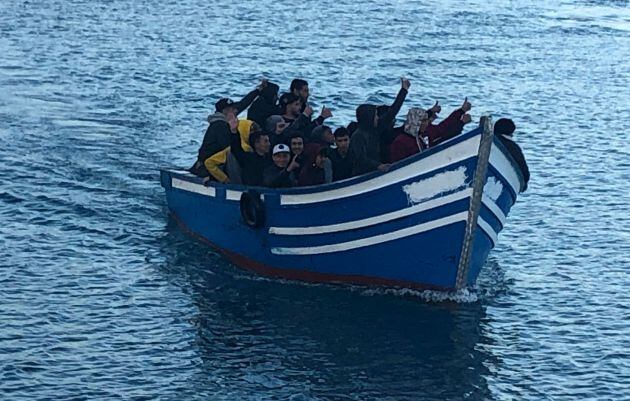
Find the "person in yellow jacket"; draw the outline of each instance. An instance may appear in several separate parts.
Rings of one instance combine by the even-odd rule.
[[[227,161],[230,149],[228,146],[220,151],[212,155],[204,161],[204,165],[212,177],[217,181],[224,183],[229,183],[230,179],[223,169]],[[252,127],[255,123],[250,120],[238,120],[238,131],[240,136],[242,148],[246,151],[252,151],[251,147],[249,144],[249,137]]]

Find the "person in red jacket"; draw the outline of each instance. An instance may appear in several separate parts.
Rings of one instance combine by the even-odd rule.
[[[425,111],[423,108],[414,108],[410,109],[404,126],[397,128],[398,133],[391,145],[389,154],[391,163],[401,160],[456,136],[462,132],[463,126],[471,121],[471,116],[466,112],[471,109],[471,105],[466,98],[462,106],[456,110],[439,124],[432,124],[441,109],[438,101],[431,109]]]

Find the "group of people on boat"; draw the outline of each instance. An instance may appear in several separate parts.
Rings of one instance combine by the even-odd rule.
[[[442,108],[437,101],[430,109],[411,107],[402,126],[395,127],[396,118],[408,94],[411,81],[401,78],[401,86],[393,104],[377,106],[363,103],[356,110],[356,121],[334,129],[325,123],[334,114],[325,106],[316,118],[309,102],[309,85],[304,79],[296,79],[291,82],[289,91],[279,96],[279,86],[266,80],[237,103],[224,97],[215,104],[215,113],[208,116],[208,127],[199,150],[197,159],[190,171],[195,175],[219,182],[278,188],[317,185],[345,179],[374,171],[388,171],[391,164],[425,150],[460,134],[466,124],[471,123],[471,104],[466,97],[461,106],[439,123],[435,121]],[[239,119],[238,115],[247,109],[247,119]]]

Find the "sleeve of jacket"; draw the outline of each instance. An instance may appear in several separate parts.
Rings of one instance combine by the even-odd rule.
[[[397,95],[395,100],[389,108],[386,114],[379,119],[378,125],[379,133],[390,128],[401,108],[408,93],[407,89],[401,88]]]
[[[243,99],[236,103],[237,113],[237,114],[248,108],[254,101],[258,96],[260,92],[258,91],[260,90],[256,89],[247,94]]]
[[[426,133],[429,139],[429,145],[433,146],[458,135],[462,132],[464,125],[461,121],[461,118],[464,113],[461,108],[452,112],[448,117],[438,124],[429,126]]]
[[[284,180],[288,177],[290,173],[286,169],[286,168],[279,171],[274,166],[270,166],[264,170],[263,175],[263,185],[267,187],[276,188],[281,187]]]
[[[226,163],[228,149],[230,148],[228,147],[219,152],[216,153],[204,161],[204,164],[209,173],[218,181],[224,183],[228,180],[228,176],[224,173],[220,167]]]
[[[357,172],[360,174],[376,170],[380,163],[379,161],[368,158],[367,140],[362,136],[357,136],[352,138],[351,143],[351,155],[353,163],[353,172]]]
[[[232,133],[231,136],[230,146],[231,152],[237,160],[242,167],[247,163],[247,154],[244,150],[241,144],[241,137],[238,131],[236,133]]]

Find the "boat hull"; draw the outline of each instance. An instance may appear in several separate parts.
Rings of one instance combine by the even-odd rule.
[[[474,283],[490,251],[496,244],[498,235],[522,185],[522,179],[515,164],[497,140],[490,139],[485,160],[488,166],[481,173],[479,164],[484,158],[480,151],[484,130],[479,128],[428,151],[398,163],[387,173],[375,173],[323,186],[280,190],[256,188],[262,196],[266,216],[261,228],[251,228],[241,219],[240,198],[246,187],[214,183],[205,187],[199,179],[184,171],[164,169],[160,173],[170,211],[179,224],[210,244],[238,266],[255,271],[263,275],[315,282],[341,282],[358,284],[448,290]]]

